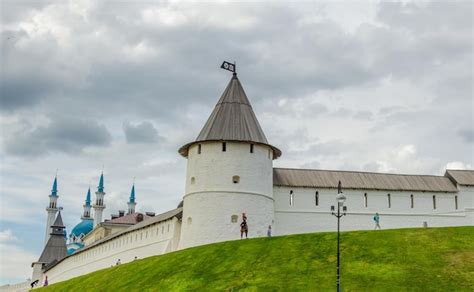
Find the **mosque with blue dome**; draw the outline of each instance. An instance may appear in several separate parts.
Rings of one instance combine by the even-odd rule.
[[[64,237],[66,244],[67,255],[71,255],[85,246],[84,238],[88,235],[101,223],[102,213],[105,208],[104,201],[104,176],[102,172],[101,174],[96,194],[97,198],[94,205],[92,205],[91,196],[91,188],[88,189],[83,207],[83,213],[81,217],[81,221],[73,227],[71,232],[68,236],[64,227],[63,229]],[[50,240],[53,222],[57,221],[60,216],[60,211],[63,208],[57,206],[58,194],[58,181],[56,176],[53,181],[53,185],[50,196],[50,202],[46,210],[48,214],[45,242],[45,250],[47,249],[49,238]],[[123,211],[119,211],[119,215],[112,215],[112,220],[105,220],[103,223],[110,225],[115,223],[117,217],[134,217],[136,203],[135,198],[135,185],[133,183],[128,204],[128,212],[126,216]],[[123,225],[126,226],[132,225],[130,221]],[[94,209],[94,219],[92,216],[91,209]]]

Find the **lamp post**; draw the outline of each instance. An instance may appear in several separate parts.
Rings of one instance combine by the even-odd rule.
[[[343,205],[346,199],[346,198],[342,191],[342,186],[341,181],[339,181],[338,186],[338,195],[336,196],[337,204],[337,213],[335,213],[335,206],[331,206],[331,214],[337,217],[337,276],[336,280],[337,288],[337,292],[340,292],[340,237],[340,219],[341,217],[346,215],[347,209],[347,207]],[[342,208],[342,214],[341,211],[341,206]]]

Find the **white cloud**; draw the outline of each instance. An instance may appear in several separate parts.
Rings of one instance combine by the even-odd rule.
[[[452,169],[457,170],[455,169],[461,170],[472,169],[472,165],[468,163],[466,163],[459,161],[451,161],[446,164],[445,169]]]
[[[0,242],[5,242],[16,241],[17,239],[18,238],[14,236],[12,231],[9,229],[5,229],[7,230],[0,231]]]
[[[31,263],[36,260],[39,256],[17,245],[8,244],[0,243],[0,259],[1,263],[0,268],[0,274],[2,282],[8,279],[13,282],[11,283],[23,281],[31,277],[32,270],[31,269]]]

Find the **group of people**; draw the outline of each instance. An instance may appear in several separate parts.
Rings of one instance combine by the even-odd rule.
[[[242,239],[245,234],[245,238],[248,238],[248,229],[247,217],[245,213],[243,213],[242,216],[242,221],[240,225],[241,240]],[[375,213],[373,220],[375,224],[375,226],[374,230],[378,230],[377,229],[381,230],[380,221],[380,217],[379,213]],[[269,225],[267,231],[267,237],[272,237],[272,227],[273,226]]]

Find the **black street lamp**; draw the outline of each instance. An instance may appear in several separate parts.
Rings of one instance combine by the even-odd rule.
[[[347,209],[347,207],[343,205],[346,199],[346,198],[342,191],[342,186],[341,181],[339,181],[338,186],[338,194],[336,197],[338,209],[337,207],[337,213],[335,213],[335,206],[331,206],[331,214],[337,217],[337,277],[336,281],[337,287],[337,292],[340,292],[340,237],[340,219],[341,217],[346,215]],[[341,206],[342,208],[342,214],[341,211]]]

